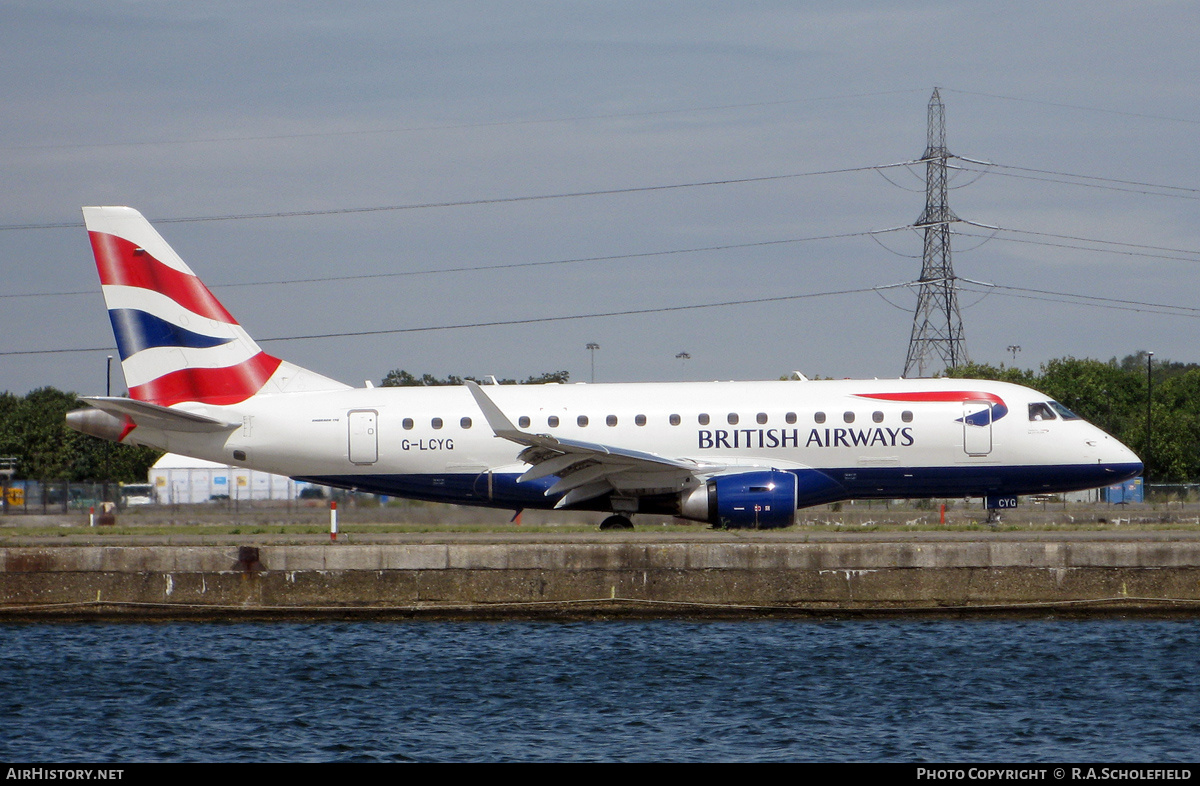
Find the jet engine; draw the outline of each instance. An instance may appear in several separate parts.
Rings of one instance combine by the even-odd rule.
[[[793,525],[795,512],[799,507],[820,504],[842,498],[844,492],[839,485],[826,475],[815,470],[792,471],[758,470],[718,476],[680,495],[680,515],[685,518],[707,522],[722,528],[781,528]]]

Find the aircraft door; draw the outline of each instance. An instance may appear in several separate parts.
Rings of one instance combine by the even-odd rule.
[[[378,460],[377,412],[373,410],[349,411],[348,417],[349,459],[352,464],[372,464]]]
[[[963,449],[970,456],[984,456],[989,455],[992,449],[992,410],[990,402],[979,400],[968,400],[963,403]]]
[[[492,471],[489,469],[482,472],[477,476],[473,485],[473,492],[476,497],[490,501],[494,499],[494,477]]]

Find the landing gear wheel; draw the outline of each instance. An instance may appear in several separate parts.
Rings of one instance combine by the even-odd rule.
[[[632,530],[634,527],[632,522],[624,516],[618,515],[612,515],[603,520],[600,525],[600,530]]]

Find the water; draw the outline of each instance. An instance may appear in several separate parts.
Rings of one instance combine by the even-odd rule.
[[[968,620],[502,623],[11,624],[0,626],[0,761],[1020,761],[1160,762],[1200,760],[1200,620],[1103,620]]]

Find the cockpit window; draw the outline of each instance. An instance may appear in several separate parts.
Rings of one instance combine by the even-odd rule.
[[[1055,401],[1049,401],[1049,406],[1054,409],[1063,420],[1069,420],[1080,419],[1080,416],[1079,416],[1061,404]]]
[[[1056,419],[1056,415],[1048,403],[1042,402],[1030,403],[1028,407],[1030,421],[1037,421],[1052,420]]]

